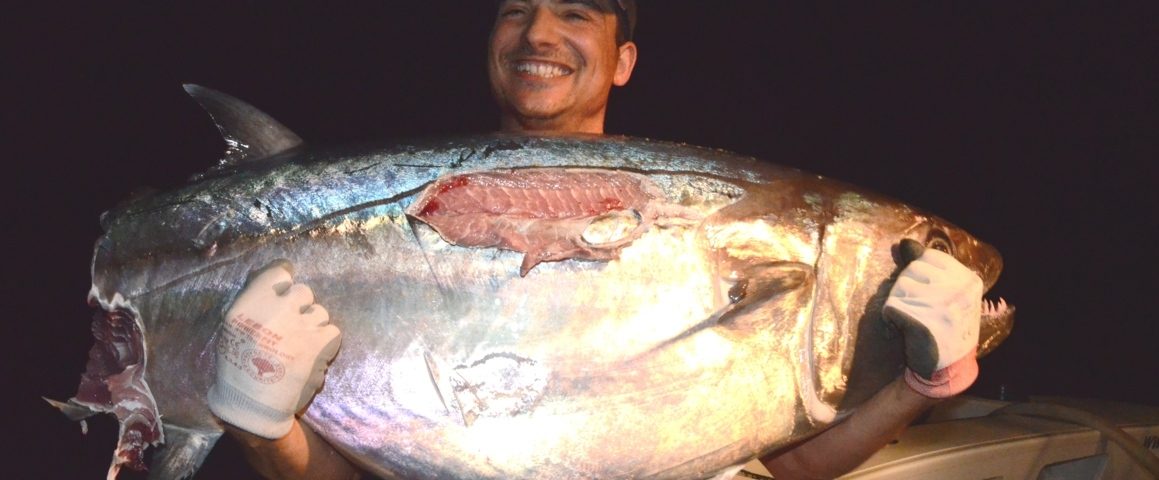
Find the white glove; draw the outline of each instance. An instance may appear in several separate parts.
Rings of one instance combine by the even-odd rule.
[[[330,324],[328,314],[322,306],[315,304],[312,290],[304,284],[294,284],[289,261],[271,264],[251,278],[226,313],[217,346],[216,359],[216,382],[207,394],[210,410],[221,419],[241,429],[265,438],[276,439],[285,436],[292,426],[294,415],[308,403],[321,386],[328,363],[335,355],[340,344],[340,330]]]
[[[983,284],[978,275],[944,252],[928,248],[901,271],[882,309],[885,319],[901,330],[904,336],[907,367],[906,381],[916,391],[932,398],[943,398],[955,395],[969,387],[977,377],[976,351],[980,326]]]

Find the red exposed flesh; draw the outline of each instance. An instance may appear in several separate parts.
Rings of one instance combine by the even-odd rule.
[[[89,358],[76,395],[70,402],[86,407],[95,412],[114,413],[120,424],[120,435],[111,470],[114,474],[122,464],[137,470],[145,470],[144,449],[149,445],[163,441],[161,426],[153,397],[144,379],[145,348],[142,335],[132,311],[116,307],[111,311],[101,311],[94,315],[92,330],[95,341],[89,353]]]
[[[611,171],[550,169],[529,169],[503,172],[486,172],[458,175],[439,180],[426,191],[418,203],[418,212],[415,216],[425,220],[437,216],[472,214],[491,214],[522,218],[573,218],[596,215],[629,208],[641,209],[652,199],[645,189],[642,177],[623,172]]]
[[[604,245],[590,245],[580,240],[584,230],[593,219],[611,212],[632,211],[642,215],[659,195],[659,189],[644,176],[612,170],[541,168],[520,170],[479,172],[452,176],[438,180],[424,191],[408,211],[415,217],[431,226],[448,242],[466,247],[497,247],[526,253],[521,273],[526,274],[537,262],[570,259],[612,259],[642,231],[638,228],[627,238]]]
[[[441,182],[436,193],[436,196],[442,195],[451,190],[465,186],[469,184],[469,179],[465,176],[456,176],[445,182]],[[438,212],[442,207],[440,202],[436,199],[432,198],[418,215],[424,217],[432,215]]]

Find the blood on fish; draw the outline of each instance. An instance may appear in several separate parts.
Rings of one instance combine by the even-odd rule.
[[[438,191],[438,194],[442,194],[457,188],[460,188],[468,185],[471,183],[465,174],[453,177],[447,181],[440,184]]]
[[[623,209],[623,202],[616,198],[605,198],[598,204],[600,208],[590,209],[588,213],[592,215],[597,215],[609,212],[610,211]]]
[[[435,215],[441,208],[441,204],[437,198],[432,198],[424,207],[418,214],[417,216],[423,218]]]
[[[471,183],[466,175],[457,175],[444,182],[440,183],[437,190],[436,195],[442,195],[452,190],[464,187]],[[417,216],[423,217],[433,215],[439,212],[442,206],[437,197],[431,199]]]

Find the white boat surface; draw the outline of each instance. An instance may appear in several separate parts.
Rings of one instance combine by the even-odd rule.
[[[841,479],[860,480],[936,479],[941,480],[1115,480],[1159,479],[1159,407],[1099,400],[1042,397],[1016,403],[961,396],[942,403],[918,423],[909,427],[903,434]],[[746,465],[736,478],[768,479],[772,476],[757,460]]]

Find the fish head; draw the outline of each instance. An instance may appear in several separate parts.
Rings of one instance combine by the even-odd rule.
[[[978,275],[987,292],[996,284],[1003,268],[1003,259],[997,249],[964,229],[939,217],[886,197],[850,188],[842,193],[829,195],[833,200],[827,206],[826,224],[819,240],[818,281],[810,341],[817,396],[828,404],[851,407],[861,402],[899,375],[904,367],[904,337],[882,318],[882,308],[898,275],[912,258],[928,247],[947,253]],[[978,355],[985,356],[1011,333],[1014,309],[1001,300],[996,303],[980,298],[981,310]]]
[[[972,235],[964,229],[935,216],[919,215],[917,224],[904,236],[928,248],[932,248],[950,255],[979,276],[983,283],[984,292],[990,292],[997,282],[1004,265],[1002,256],[996,248]],[[987,299],[983,300],[978,350],[980,357],[988,354],[1010,335],[1013,326],[1015,308],[1000,298],[995,302]],[[900,241],[894,256],[901,266],[906,263],[905,256],[900,251],[903,247]]]
[[[906,248],[933,248],[951,255],[981,278],[987,291],[996,284],[1004,263],[997,249],[954,224],[893,199],[820,177],[807,175],[780,181],[768,183],[767,188],[749,187],[745,198],[723,209],[707,222],[708,243],[719,257],[725,279],[734,282],[726,312],[722,317],[734,331],[743,327],[746,335],[755,333],[768,349],[778,349],[798,364],[796,378],[805,412],[815,422],[826,423],[835,419],[841,410],[855,407],[901,374],[905,364],[903,337],[889,323],[882,320],[882,309],[897,276],[908,262]],[[983,304],[978,354],[990,353],[1011,331],[1014,309],[980,299]]]

